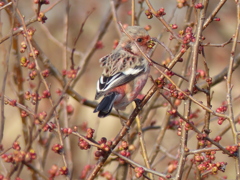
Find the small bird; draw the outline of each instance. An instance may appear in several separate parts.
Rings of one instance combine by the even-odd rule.
[[[95,107],[94,113],[99,112],[98,117],[102,118],[107,116],[111,111],[113,107],[118,110],[124,110],[131,102],[135,100],[145,85],[147,81],[150,68],[148,60],[144,57],[138,48],[133,41],[137,43],[142,52],[147,55],[150,51],[151,47],[148,43],[152,41],[150,37],[145,29],[139,26],[128,26],[125,30],[127,34],[126,35],[123,31],[119,43],[116,48],[109,54],[103,57],[99,60],[100,66],[104,68],[102,74],[97,83],[95,99],[96,100],[103,96],[103,98],[96,108]]]

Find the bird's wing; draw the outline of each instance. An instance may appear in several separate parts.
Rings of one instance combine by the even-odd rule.
[[[108,66],[108,60],[110,56],[111,58],[112,54],[109,54],[99,59],[100,65],[102,67]]]
[[[102,96],[105,92],[107,92],[112,89],[116,87],[120,86],[127,83],[131,81],[136,77],[142,73],[146,71],[145,66],[134,66],[136,67],[131,67],[125,70],[126,71],[119,72],[113,75],[108,77],[103,75],[100,78],[97,83],[97,90],[96,94],[95,99],[97,99]]]

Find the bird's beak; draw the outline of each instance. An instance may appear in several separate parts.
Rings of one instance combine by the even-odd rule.
[[[155,44],[154,40],[150,39],[147,43],[147,47],[151,49],[155,46]]]

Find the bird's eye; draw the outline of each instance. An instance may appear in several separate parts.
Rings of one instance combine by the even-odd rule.
[[[138,38],[137,41],[138,42],[142,42],[144,40],[142,38]]]

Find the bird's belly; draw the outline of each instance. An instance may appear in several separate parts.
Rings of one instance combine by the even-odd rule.
[[[114,103],[114,108],[121,110],[124,110],[126,107],[128,105],[137,98],[137,97],[145,85],[147,81],[148,77],[148,74],[146,73],[136,78],[132,81],[124,86],[126,86],[127,91],[124,93],[119,94]]]

